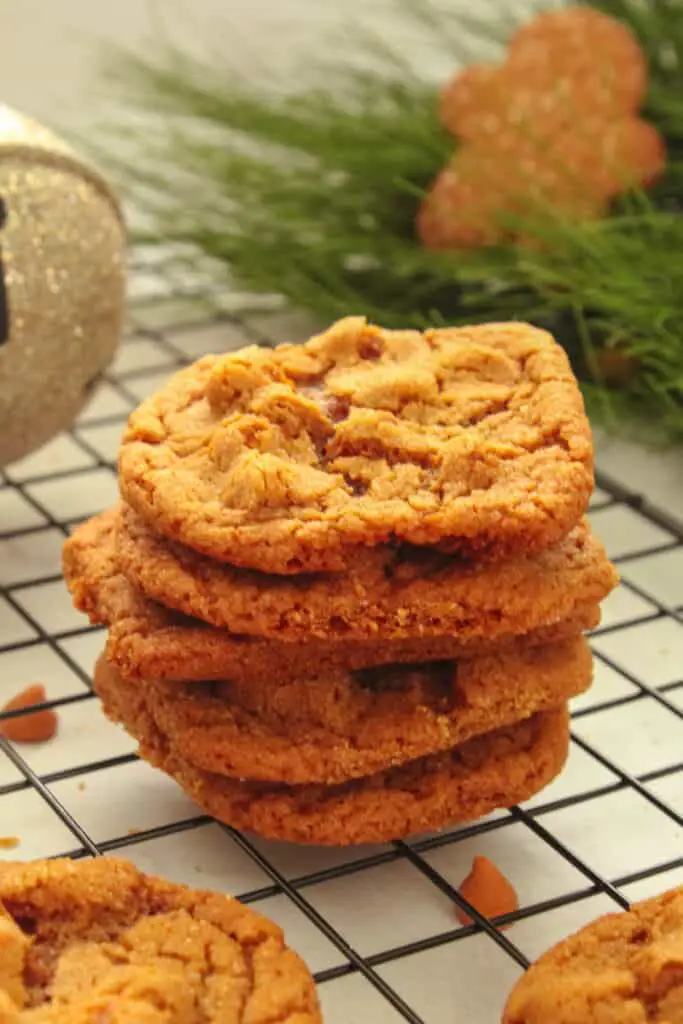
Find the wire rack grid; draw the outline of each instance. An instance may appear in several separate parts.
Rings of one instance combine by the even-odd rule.
[[[592,636],[597,679],[592,690],[574,703],[572,753],[563,776],[527,805],[495,814],[475,824],[380,847],[333,850],[295,847],[243,835],[203,817],[170,781],[136,759],[130,739],[104,719],[90,689],[90,672],[104,640],[99,629],[88,626],[73,610],[59,571],[60,548],[71,527],[116,499],[115,453],[126,414],[177,367],[209,351],[221,351],[248,343],[272,344],[304,328],[279,312],[256,311],[193,282],[186,267],[146,258],[134,268],[129,326],[116,361],[74,428],[0,477],[0,678],[5,699],[31,683],[42,682],[60,718],[60,732],[51,743],[34,747],[13,745],[0,737],[0,860],[65,855],[76,858],[119,852],[143,868],[194,885],[230,891],[285,926],[289,941],[308,961],[316,976],[328,1024],[434,1023],[455,1016],[471,1024],[497,1021],[507,993],[527,964],[551,944],[598,915],[683,882],[683,523],[600,474],[590,517],[622,574],[622,584],[606,603],[601,626]],[[521,909],[493,922],[483,919],[457,892],[475,854],[489,855],[518,889]],[[454,912],[459,905],[475,923],[461,927]]]

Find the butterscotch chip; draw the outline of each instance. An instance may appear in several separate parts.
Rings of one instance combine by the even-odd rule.
[[[6,996],[8,1004],[4,1010],[8,1013],[26,1003],[27,995],[24,977],[24,969],[27,955],[31,942],[30,937],[24,934],[12,918],[5,910],[0,901],[0,995]],[[0,1003],[0,1012],[3,1008]]]
[[[492,861],[482,856],[475,856],[470,872],[459,887],[460,894],[482,915],[487,918],[495,918],[516,911],[519,907],[518,896],[513,886]],[[462,907],[456,906],[456,915],[461,924],[468,927],[472,922],[472,918]]]
[[[503,1024],[681,1024],[683,1020],[683,887],[634,905],[628,912],[610,914],[598,919],[555,946],[532,965],[512,991],[503,1014]]]
[[[477,655],[488,651],[531,647],[555,643],[598,625],[600,612],[595,602],[612,584],[614,574],[603,554],[594,567],[590,558],[584,572],[568,573],[558,593],[560,608],[542,607],[544,572],[536,573],[539,587],[528,607],[532,621],[503,623],[502,628],[495,613],[491,616],[491,636],[483,636],[469,627],[464,608],[458,635],[425,636],[427,629],[416,628],[411,639],[358,639],[348,644],[346,622],[330,640],[309,640],[304,644],[266,640],[213,628],[146,599],[120,570],[114,546],[118,509],[112,509],[77,528],[64,547],[64,573],[76,607],[85,612],[93,623],[109,625],[108,657],[127,678],[146,680],[230,680],[268,686],[340,669],[354,669],[389,664],[422,662]],[[295,628],[303,603],[292,609],[291,623]],[[302,636],[306,637],[306,623],[301,621]],[[317,627],[310,621],[310,636]],[[596,567],[596,579],[588,583]]]
[[[585,639],[578,638],[550,648],[539,648],[425,665],[387,666],[370,670],[319,673],[305,680],[260,687],[230,683],[195,683],[184,686],[145,682],[140,688],[146,708],[156,724],[188,762],[204,770],[236,778],[270,782],[334,784],[383,771],[427,755],[445,751],[477,735],[517,723],[540,711],[557,707],[589,688],[592,675],[592,657]],[[121,675],[102,658],[95,671],[94,689],[116,685]]]
[[[582,517],[592,488],[592,443],[581,396],[564,350],[545,332],[524,324],[500,324],[425,331],[385,331],[359,318],[346,318],[303,345],[284,344],[265,354],[249,349],[226,356],[208,356],[171,377],[167,385],[131,415],[119,455],[120,487],[125,500],[157,531],[212,558],[281,575],[352,567],[360,548],[396,541],[499,556],[545,548],[560,540]]]
[[[412,761],[398,768],[334,786],[314,785],[291,786],[240,781],[197,769],[157,726],[147,709],[144,688],[108,674],[98,678],[98,691],[107,715],[124,726],[140,743],[140,756],[173,777],[206,813],[239,829],[250,830],[270,838],[324,845],[348,845],[381,842],[477,818],[499,808],[530,798],[558,774],[566,760],[569,744],[568,716],[565,708],[536,714],[524,722],[469,741],[451,751]]]
[[[5,994],[7,1012],[16,1011],[12,1024],[277,1024],[317,1024],[321,1017],[312,977],[301,959],[285,946],[283,934],[275,924],[226,895],[194,890],[142,874],[131,864],[119,859],[100,858],[90,861],[53,860],[11,865],[0,872],[0,995]]]
[[[583,522],[557,547],[531,556],[518,555],[503,563],[471,562],[430,549],[381,547],[362,551],[347,572],[289,577],[267,575],[218,563],[154,534],[137,514],[124,506],[117,527],[117,559],[123,570],[147,596],[210,623],[237,632],[290,641],[317,639],[391,639],[450,634],[462,640],[522,633],[575,616],[578,609],[601,602],[616,584],[618,578],[601,545]],[[96,526],[81,529],[96,532]]]
[[[21,691],[0,708],[0,712],[10,712],[26,710],[27,714],[0,720],[0,733],[12,742],[25,743],[41,743],[53,739],[58,729],[58,716],[52,708],[32,709],[48,701],[46,690],[42,684],[35,684]]]

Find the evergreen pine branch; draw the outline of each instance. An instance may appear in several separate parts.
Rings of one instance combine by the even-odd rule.
[[[150,58],[118,58],[116,76],[130,105],[149,129],[146,157],[128,170],[117,156],[116,134],[105,156],[151,216],[158,240],[186,243],[211,257],[228,280],[254,292],[279,293],[291,304],[327,318],[360,312],[387,326],[525,319],[552,328],[565,346],[584,380],[591,407],[604,420],[622,425],[625,410],[635,424],[655,424],[666,439],[683,439],[683,222],[676,212],[683,197],[683,6],[679,0],[596,0],[594,6],[625,21],[636,33],[650,61],[651,77],[645,115],[664,133],[671,154],[665,177],[648,196],[630,196],[605,220],[589,224],[566,223],[551,214],[525,226],[541,243],[535,248],[502,247],[450,254],[427,251],[415,239],[415,218],[423,193],[453,152],[454,143],[437,122],[435,90],[386,41],[359,28],[354,32],[356,63],[324,61],[312,68],[313,84],[295,95],[270,93],[172,50]],[[400,16],[431,39],[436,50],[457,54],[465,37],[491,46],[504,41],[501,25],[437,7],[436,0],[392,0]],[[602,368],[601,353],[621,354],[630,373],[615,382]],[[511,10],[503,35],[521,19]]]

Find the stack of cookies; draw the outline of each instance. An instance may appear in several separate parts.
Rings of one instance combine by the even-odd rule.
[[[138,739],[141,756],[174,777],[205,811],[228,824],[275,838],[334,845],[384,841],[469,820],[528,798],[554,778],[566,760],[569,740],[567,702],[591,685],[591,656],[582,633],[599,622],[599,604],[615,585],[616,574],[583,517],[593,485],[591,437],[579,390],[563,350],[544,332],[520,323],[418,331],[386,331],[350,317],[305,343],[206,357],[176,375],[131,415],[119,454],[120,505],[80,526],[65,545],[64,571],[76,605],[108,630],[108,642],[93,681],[106,712]]]

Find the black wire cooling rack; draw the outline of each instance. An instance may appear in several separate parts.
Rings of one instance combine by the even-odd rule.
[[[0,743],[0,841],[16,835],[18,846],[6,841],[0,859],[32,855],[81,857],[115,852],[193,884],[226,888],[286,924],[290,944],[300,949],[315,969],[326,1019],[333,1024],[435,1023],[446,1015],[476,1024],[495,1022],[513,980],[542,949],[599,914],[683,882],[683,524],[599,473],[592,517],[622,574],[622,586],[607,603],[603,625],[592,636],[598,680],[593,692],[574,706],[572,756],[565,776],[529,804],[447,832],[371,849],[316,851],[263,842],[211,822],[186,803],[174,803],[167,822],[146,825],[140,780],[124,773],[137,761],[132,751],[92,758],[88,719],[70,740],[57,769],[35,759],[30,748]],[[75,685],[45,704],[66,715],[70,706],[90,703],[94,717],[100,714],[90,688],[90,667],[99,631],[70,619],[58,564],[59,547],[73,525],[105,505],[115,494],[115,449],[126,413],[176,367],[207,352],[253,343],[273,344],[294,328],[277,313],[238,311],[191,283],[186,268],[146,261],[132,275],[136,294],[121,352],[98,394],[72,431],[0,478],[0,681],[7,696],[36,681],[51,689],[51,679],[20,676],[15,665],[60,665]],[[477,852],[490,853],[521,891],[521,909],[492,923],[479,915],[459,894],[457,887]],[[90,827],[79,811],[79,798],[94,781],[94,801],[112,805],[111,830]],[[137,806],[136,828],[128,828],[120,807]],[[475,923],[461,927],[454,907],[465,909]],[[60,838],[47,840],[49,818],[58,823]],[[163,808],[166,788],[156,803]]]

